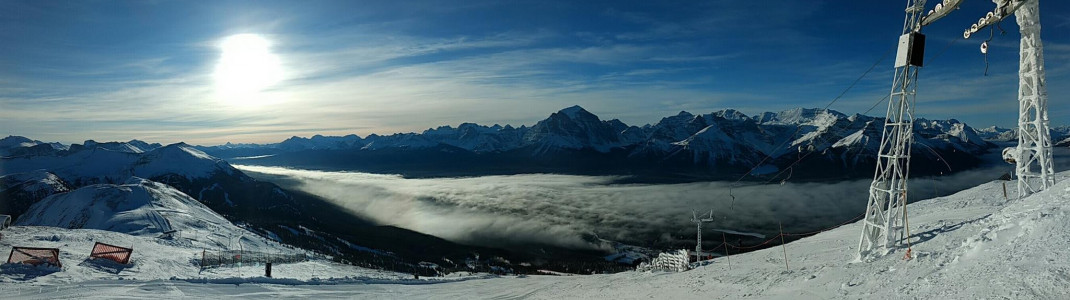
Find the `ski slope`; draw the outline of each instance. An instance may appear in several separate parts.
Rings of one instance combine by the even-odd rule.
[[[237,250],[273,254],[303,254],[310,257],[309,261],[278,265],[273,268],[273,280],[306,281],[316,278],[345,278],[404,279],[410,275],[373,270],[338,264],[304,250],[291,248],[236,226],[196,200],[164,184],[134,177],[123,184],[100,184],[86,186],[67,193],[52,195],[32,205],[27,212],[17,220],[16,225],[3,231],[4,236],[0,243],[0,250],[10,254],[11,246],[60,248],[62,269],[42,267],[36,268],[10,264],[0,265],[0,287],[35,285],[61,286],[96,280],[184,280],[206,282],[264,276],[263,266],[244,266],[240,268],[201,268],[199,261],[203,251]],[[134,249],[130,264],[122,265],[86,259],[96,241]]]
[[[712,299],[725,298],[784,299],[815,298],[849,299],[954,298],[1070,299],[1070,233],[1064,229],[1070,226],[1070,172],[1058,173],[1059,183],[1051,189],[1019,200],[1009,188],[1009,199],[1004,199],[1002,181],[993,181],[949,196],[920,201],[909,205],[913,259],[904,260],[905,249],[898,249],[884,256],[858,260],[856,256],[860,223],[854,223],[790,243],[786,247],[788,261],[785,267],[784,248],[778,247],[717,259],[713,263],[683,273],[639,272],[584,276],[511,276],[480,279],[433,281],[368,276],[357,278],[326,280],[245,278],[231,278],[238,269],[209,274],[216,280],[169,280],[168,275],[134,276],[132,281],[85,273],[64,275],[66,280],[17,281],[6,274],[0,282],[0,289],[25,293],[14,298],[104,298],[140,297],[195,298],[230,296],[240,298],[289,297],[397,299],[449,299],[504,298],[558,299],[567,298],[602,299]],[[10,233],[23,241],[38,240],[56,228],[16,227]],[[199,278],[188,266],[178,278]],[[81,243],[61,238],[57,243]],[[79,247],[89,249],[86,241]]]

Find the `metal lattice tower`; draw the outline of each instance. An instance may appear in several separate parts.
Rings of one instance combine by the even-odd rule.
[[[693,210],[692,222],[696,223],[697,229],[697,242],[695,250],[696,261],[701,260],[702,254],[702,224],[705,222],[713,222],[713,211],[711,210],[708,217],[704,218],[699,218]]]
[[[1021,38],[1020,48],[1019,95],[1020,109],[1018,123],[1018,145],[1015,152],[1016,172],[1019,197],[1040,191],[1054,185],[1054,172],[1052,156],[1052,146],[1049,126],[1045,72],[1043,60],[1043,47],[1040,36],[1040,32],[1038,0],[1029,1],[1008,1],[1007,6],[1020,6],[1016,13],[1016,19],[1020,28]]]
[[[860,258],[881,247],[886,248],[894,245],[904,238],[902,232],[906,216],[905,210],[911,146],[913,141],[914,106],[918,72],[922,65],[924,42],[924,35],[920,34],[921,23],[925,8],[925,0],[907,0],[906,15],[896,60],[894,77],[874,177],[869,190],[869,198],[865,214],[859,248]]]

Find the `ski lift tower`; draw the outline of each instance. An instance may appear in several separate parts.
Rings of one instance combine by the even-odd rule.
[[[959,7],[963,0],[944,0],[925,14],[925,0],[908,0],[905,19],[895,64],[895,74],[874,178],[871,184],[859,247],[860,258],[882,247],[885,252],[905,238],[903,231],[907,220],[906,206],[910,153],[913,135],[914,106],[918,71],[922,66],[925,39],[920,29],[947,15]],[[1017,147],[1004,150],[1004,158],[1016,164],[1019,196],[1039,191],[1054,185],[1053,168],[1042,47],[1039,32],[1038,0],[991,0],[998,6],[964,32],[964,38],[1019,11],[1016,17],[1022,33],[1019,88],[1019,143]],[[981,52],[987,53],[987,41],[981,45]]]
[[[922,19],[926,0],[907,0],[906,15],[895,62],[895,72],[879,150],[874,178],[869,189],[869,198],[863,222],[863,229],[859,246],[860,256],[864,256],[877,247],[894,245],[901,238],[906,216],[904,211],[907,194],[907,181],[909,173],[910,150],[913,139],[914,106],[918,71],[923,64],[925,36],[920,33]]]
[[[1049,120],[1047,106],[1046,76],[1043,60],[1043,47],[1040,35],[1039,12],[1038,0],[995,0],[998,9],[989,13],[976,24],[977,30],[993,24],[1014,13],[1021,32],[1020,51],[1019,90],[1018,146],[1004,150],[1004,158],[1016,164],[1017,187],[1019,198],[1051,187],[1055,183]],[[963,35],[968,38],[970,34],[977,32],[972,25]],[[981,50],[987,50],[987,43],[984,43]]]
[[[695,250],[696,261],[700,261],[703,253],[702,250],[702,224],[705,222],[714,222],[712,209],[707,217],[703,218],[698,217],[694,211],[693,212],[692,222],[696,223],[697,229],[696,247]]]

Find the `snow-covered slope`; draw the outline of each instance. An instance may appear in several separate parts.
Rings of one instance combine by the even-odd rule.
[[[123,185],[103,184],[86,186],[67,193],[53,195],[32,205],[26,213],[18,219],[17,225],[49,226],[73,229],[97,229],[146,236],[158,236],[163,233],[174,230],[191,230],[214,235],[236,235],[239,229],[197,201],[169,186],[144,179],[133,177]]]
[[[173,279],[191,280],[201,278],[234,278],[243,273],[247,277],[257,277],[263,274],[262,266],[200,270],[199,260],[202,250],[238,250],[273,254],[296,253],[312,254],[285,246],[238,227],[190,197],[166,185],[138,178],[133,178],[126,183],[119,185],[107,184],[91,185],[66,193],[51,196],[33,205],[23,217],[19,218],[15,226],[5,231],[0,246],[57,247],[61,249],[61,263],[65,264],[63,270],[29,268],[13,265],[0,265],[0,284],[18,282],[24,284],[73,284],[92,280],[121,278],[143,280]],[[274,277],[308,280],[315,276],[334,277],[360,276],[389,279],[405,278],[409,275],[375,271],[318,260],[300,263],[279,265]],[[100,242],[133,248],[134,252],[130,266],[102,264],[85,259],[94,242]],[[170,237],[161,235],[171,231]]]
[[[42,192],[50,194],[68,191],[68,187],[64,181],[52,173],[42,170],[36,170],[23,173],[17,173],[0,176],[0,191],[6,191],[9,189],[18,189],[25,192],[34,193],[38,193]]]
[[[531,276],[523,279],[498,279],[434,286],[402,288],[398,292],[405,297],[456,297],[467,291],[477,290],[484,295],[538,299],[647,299],[737,299],[744,298],[767,299],[972,299],[993,298],[1016,299],[1070,299],[1070,279],[1066,275],[1070,267],[1070,233],[1064,229],[1070,226],[1070,181],[1066,172],[1059,174],[1059,183],[1048,190],[1020,200],[1011,191],[1010,200],[1003,198],[1002,181],[994,181],[950,196],[920,201],[909,205],[913,259],[904,260],[905,246],[881,257],[857,260],[857,245],[860,223],[854,223],[778,247],[715,259],[713,263],[682,273],[648,273],[634,272],[605,275],[558,277]]]
[[[405,282],[400,279],[412,279],[411,275],[338,264],[328,260],[313,257],[310,261],[274,265],[272,278],[264,278],[264,266],[251,264],[241,267],[212,268],[200,269],[199,262],[203,250],[222,250],[217,244],[236,246],[240,238],[245,251],[284,254],[301,254],[305,251],[274,245],[269,241],[259,242],[259,238],[248,232],[242,236],[222,237],[206,242],[194,234],[178,234],[172,240],[93,229],[69,229],[40,226],[14,226],[4,231],[4,239],[0,241],[0,250],[9,251],[11,245],[59,248],[63,270],[44,268],[29,268],[16,265],[0,265],[0,288],[5,294],[3,299],[116,299],[120,298],[213,299],[209,294],[197,293],[154,292],[133,296],[138,292],[108,291],[101,289],[83,289],[89,285],[103,284],[112,287],[129,287],[136,282],[163,282],[169,285],[180,285],[187,282],[205,282],[228,283],[233,289],[237,284],[249,282],[273,282],[283,284],[303,283],[364,282],[371,280]],[[86,259],[96,241],[133,249],[130,264],[126,266]],[[67,294],[55,294],[55,289],[66,290]],[[51,287],[49,291],[37,290],[43,286]]]
[[[54,174],[43,170],[36,170],[28,172],[4,175],[0,175],[0,214],[12,215],[16,218],[34,203],[39,200],[57,193],[64,193],[69,191],[71,187],[63,180]]]

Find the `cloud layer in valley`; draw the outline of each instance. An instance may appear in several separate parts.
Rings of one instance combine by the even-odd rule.
[[[543,244],[582,249],[608,249],[597,238],[647,246],[664,247],[694,238],[694,225],[689,221],[693,209],[706,212],[713,210],[716,221],[706,227],[772,235],[776,235],[778,222],[783,222],[785,232],[807,232],[835,225],[859,216],[864,210],[869,179],[830,183],[740,184],[729,190],[729,182],[709,182],[670,184],[613,184],[619,177],[536,174],[455,178],[408,179],[400,176],[349,172],[331,172],[255,166],[238,166],[253,175],[281,176],[296,184],[292,187],[323,197],[375,222],[402,227],[463,243],[488,246]],[[911,182],[912,200],[926,199],[947,194],[993,180],[1012,168],[1008,165],[993,165],[935,178],[918,178]]]

